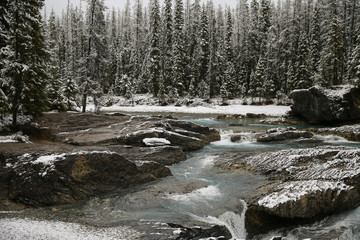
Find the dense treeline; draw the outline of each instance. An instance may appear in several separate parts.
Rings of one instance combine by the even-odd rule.
[[[121,10],[107,9],[103,0],[87,0],[86,6],[70,6],[58,17],[53,11],[43,21],[40,12],[44,0],[3,0],[0,6],[1,89],[0,94],[0,107],[3,112],[12,112],[15,121],[17,112],[37,114],[46,108],[64,110],[73,108],[81,95],[83,110],[86,111],[86,100],[89,95],[93,96],[96,107],[98,98],[104,94],[122,95],[129,98],[136,93],[151,93],[162,101],[185,97],[200,97],[205,99],[221,96],[224,100],[237,97],[250,97],[265,100],[286,95],[292,90],[317,85],[329,86],[347,83],[360,85],[360,0],[279,0],[275,2],[268,0],[239,0],[235,8],[216,6],[210,1],[184,0],[152,0],[148,7],[143,5],[141,0],[127,1],[125,8]]]

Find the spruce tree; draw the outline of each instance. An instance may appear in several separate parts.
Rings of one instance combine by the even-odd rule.
[[[152,92],[155,97],[157,97],[159,92],[161,77],[161,71],[160,58],[161,54],[160,49],[160,9],[158,0],[153,0],[152,4],[151,15],[151,39],[150,62],[150,79],[152,86]]]
[[[303,89],[308,88],[313,85],[312,84],[311,75],[311,70],[309,62],[309,53],[307,37],[305,32],[301,35],[300,40],[300,42],[297,59],[296,66],[296,70],[295,77],[296,81],[295,86],[296,89]]]
[[[312,71],[313,75],[317,75],[319,70],[320,57],[321,53],[321,33],[320,29],[319,8],[318,1],[315,7],[313,19],[311,23],[311,27],[310,48],[310,59]]]
[[[40,12],[44,4],[42,0],[33,0],[25,1],[15,0],[8,3],[9,21],[9,37],[7,41],[7,49],[9,49],[9,54],[6,59],[7,63],[3,70],[9,80],[9,87],[8,98],[11,105],[10,108],[13,118],[13,126],[17,125],[17,117],[19,112],[35,116],[39,116],[46,108],[47,98],[45,90],[48,76],[46,71],[47,67],[46,65],[48,57],[42,28],[42,20]]]
[[[5,1],[1,1],[0,6],[0,117],[1,119],[2,115],[8,112],[10,106],[8,100],[7,95],[9,88],[8,79],[3,75],[3,71],[1,70],[7,65],[6,60],[8,57],[10,53],[9,49],[6,46],[10,36],[9,35],[9,30],[10,26],[9,17],[8,7],[9,1],[7,0],[3,0]]]
[[[103,73],[105,72],[107,60],[106,59],[105,29],[105,25],[104,12],[105,8],[102,0],[89,0],[87,12],[88,20],[87,46],[85,58],[86,68],[86,79],[82,84],[81,89],[83,97],[82,102],[82,111],[85,112],[86,110],[88,93],[92,95],[94,100],[95,109],[99,109],[97,98],[98,98],[102,91],[101,87],[104,87],[104,77]]]
[[[350,83],[353,84],[359,88],[360,88],[360,35],[359,33],[356,43],[355,41],[355,46],[356,46],[352,52],[350,59],[349,74],[348,73],[349,77]]]
[[[334,15],[331,24],[331,31],[329,31],[326,43],[326,47],[323,49],[320,62],[320,76],[319,83],[324,86],[338,85],[342,83],[344,74],[344,54],[343,43],[342,26],[340,21],[337,15]]]
[[[172,60],[173,48],[173,25],[172,4],[172,0],[165,0],[164,14],[163,18],[162,51],[162,69],[163,77],[162,75],[163,82],[162,87],[164,92],[170,92],[170,91],[173,87],[173,79],[172,70],[173,64]]]
[[[260,98],[263,94],[264,90],[263,85],[265,81],[266,78],[265,73],[265,58],[262,56],[260,56],[258,63],[254,72],[252,73],[250,83],[250,94],[252,97],[256,97]]]
[[[175,0],[174,20],[173,49],[173,67],[174,91],[176,91],[172,94],[175,98],[178,93],[181,97],[185,94],[185,86],[186,86],[184,73],[185,69],[185,65],[184,60],[185,60],[184,39],[184,35],[183,31],[184,23],[184,9],[182,0]]]

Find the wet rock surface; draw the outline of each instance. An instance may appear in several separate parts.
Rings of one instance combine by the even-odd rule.
[[[360,203],[360,151],[358,148],[325,146],[321,147],[302,149],[284,150],[276,152],[265,153],[252,156],[240,156],[228,163],[227,168],[232,169],[241,168],[267,175],[274,183],[263,187],[253,198],[248,201],[249,205],[246,217],[247,230],[250,236],[256,233],[265,232],[275,227],[286,226],[290,224],[310,222],[325,216],[342,211],[356,208]]]
[[[101,115],[76,113],[48,113],[41,118],[26,131],[30,134],[31,144],[21,143],[0,143],[0,177],[1,181],[0,190],[1,206],[9,199],[32,206],[60,204],[73,202],[87,199],[92,196],[119,188],[125,188],[135,184],[139,184],[170,176],[171,172],[166,166],[186,160],[186,155],[183,151],[199,149],[212,141],[220,139],[219,133],[215,130],[185,121],[178,121],[168,117],[152,116],[130,116],[122,114],[105,114]],[[146,144],[145,137],[151,142],[160,140],[169,144],[162,146]],[[47,134],[35,134],[39,128]],[[49,160],[45,165],[43,160]]]
[[[343,137],[348,140],[351,141],[360,141],[360,124],[357,124],[353,125],[346,125],[338,127],[330,128],[323,128],[315,129],[317,128],[310,129],[311,131],[324,135],[335,135]]]
[[[300,117],[312,124],[339,123],[354,121],[360,119],[360,90],[347,85],[345,86],[335,86],[331,89],[327,89],[317,86],[306,89],[296,90],[290,93],[289,97],[293,100],[293,104],[291,107],[292,114]]]
[[[92,196],[119,188],[125,188],[132,185],[151,181],[171,175],[170,170],[163,165],[153,162],[145,162],[138,166],[132,161],[130,161],[118,154],[109,152],[83,152],[85,151],[70,154],[50,155],[26,154],[17,158],[8,161],[7,166],[10,172],[9,179],[9,198],[15,201],[33,206],[63,204],[87,199]]]
[[[179,235],[175,238],[173,239],[180,240],[193,240],[208,239],[212,239],[225,240],[232,239],[232,236],[228,229],[224,226],[220,226],[216,225],[210,228],[206,229],[199,227],[190,228],[181,226],[181,225],[169,223],[168,225],[173,228],[176,228],[179,233]]]
[[[281,128],[269,129],[266,133],[262,135],[257,137],[257,141],[260,142],[264,142],[281,141],[297,139],[302,138],[311,138],[315,135],[309,131],[305,131],[297,130],[294,128],[289,127],[285,129]]]

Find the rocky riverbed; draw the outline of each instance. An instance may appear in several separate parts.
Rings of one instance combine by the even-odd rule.
[[[161,117],[130,116],[121,114],[106,114],[102,115],[73,113],[50,113],[45,115],[32,125],[23,127],[24,133],[30,136],[29,142],[10,142],[0,144],[1,182],[0,190],[2,202],[0,206],[6,210],[11,210],[13,204],[9,204],[9,200],[29,206],[45,206],[75,202],[87,199],[92,196],[111,191],[117,188],[126,188],[132,185],[141,184],[163,178],[172,175],[167,166],[186,160],[185,151],[199,149],[213,141],[221,139],[219,133],[215,130],[188,122]]]
[[[133,116],[118,114],[48,113],[35,123],[23,128],[23,134],[12,134],[8,142],[0,143],[0,210],[9,211],[2,216],[16,218],[20,212],[10,212],[14,210],[23,209],[22,216],[34,216],[39,219],[56,220],[94,225],[100,224],[82,216],[82,212],[70,216],[58,208],[59,204],[77,204],[82,201],[91,199],[87,204],[106,212],[108,208],[121,213],[132,209],[136,212],[142,209],[163,207],[173,200],[170,196],[189,196],[209,190],[213,191],[213,196],[218,196],[216,185],[209,185],[211,181],[202,179],[183,180],[175,182],[165,181],[173,174],[168,167],[174,164],[184,162],[187,158],[186,153],[193,150],[199,150],[211,142],[220,140],[219,132],[211,128],[185,121],[180,121],[168,116]],[[245,218],[247,238],[281,227],[311,222],[339,212],[356,208],[360,202],[360,173],[359,166],[360,152],[357,148],[338,146],[324,146],[322,136],[337,135],[357,142],[358,125],[349,125],[333,128],[318,128],[280,127],[248,132],[241,129],[246,129],[246,121],[240,122],[245,116],[230,119],[235,122],[228,124],[229,117],[219,117],[217,121],[223,121],[227,128],[234,130],[228,139],[238,146],[254,143],[255,147],[285,145],[295,149],[280,150],[261,150],[264,154],[253,151],[230,151],[215,153],[208,152],[201,164],[188,168],[219,169],[230,175],[240,171],[267,177],[258,181],[240,197],[248,204]],[[141,232],[152,232],[155,226],[163,237],[152,235],[144,239],[192,239],[211,237],[219,239],[228,239],[235,230],[215,225],[223,225],[216,221],[211,223],[191,222],[201,227],[177,222],[161,225],[130,222],[126,224]],[[225,214],[241,215],[243,208],[233,210],[243,205],[233,200],[224,203],[230,209],[237,212]],[[96,196],[105,196],[122,189],[127,192],[109,200],[106,198],[97,200]],[[144,237],[140,233],[132,232],[140,238]],[[153,185],[146,185],[154,181],[160,183]],[[223,218],[224,213],[219,213],[218,219]],[[231,194],[236,198],[241,195]]]

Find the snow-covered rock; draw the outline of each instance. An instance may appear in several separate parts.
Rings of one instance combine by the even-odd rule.
[[[340,210],[347,209],[347,205],[353,206],[360,198],[358,191],[352,187],[341,182],[310,180],[306,180],[304,181],[292,181],[283,183],[275,187],[272,192],[264,195],[257,202],[257,206],[263,210],[270,214],[275,214],[278,216],[285,218],[310,218],[321,214],[325,214],[331,212],[335,212]]]
[[[238,158],[234,157],[230,164],[226,166],[230,169],[242,168],[267,175],[270,180],[275,180],[274,184],[266,185],[257,192],[252,199],[248,201],[249,205],[247,216],[247,227],[248,231],[264,232],[274,227],[279,227],[287,224],[311,221],[337,212],[357,208],[360,204],[360,148],[336,146],[323,146],[314,148],[284,150],[275,152],[268,152],[246,157],[240,155]]]
[[[290,93],[290,97],[293,101],[293,105],[291,107],[292,114],[302,117],[308,122],[314,124],[335,123],[352,121],[360,119],[360,89],[357,89],[350,85],[344,85],[342,86],[335,86],[330,89],[326,89],[319,86],[312,87],[308,89],[295,90]]]
[[[284,129],[278,128],[273,131],[269,131],[262,135],[256,138],[258,142],[263,142],[280,141],[297,139],[302,138],[312,138],[314,134],[308,131],[303,131],[290,128],[291,129]]]
[[[143,142],[146,146],[159,146],[170,145],[171,143],[171,142],[164,138],[145,138],[144,137]]]
[[[310,130],[324,135],[335,135],[343,137],[350,141],[360,141],[360,124],[356,124],[354,125],[345,125],[340,127],[328,128],[316,128]]]

